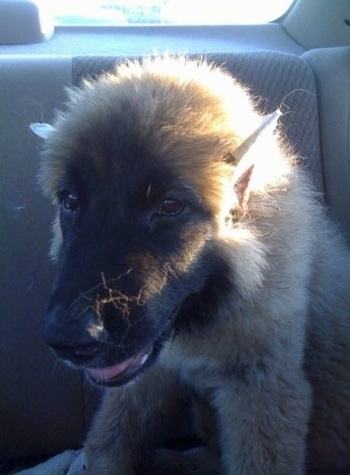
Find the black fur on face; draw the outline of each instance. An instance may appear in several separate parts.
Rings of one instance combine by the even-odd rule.
[[[61,177],[57,195],[62,242],[57,264],[57,277],[50,300],[44,338],[60,357],[79,367],[84,367],[93,380],[104,385],[118,385],[129,381],[155,360],[164,342],[171,337],[174,329],[194,327],[197,319],[211,319],[206,310],[201,316],[199,307],[216,292],[215,281],[218,275],[218,288],[222,290],[222,273],[225,266],[219,257],[213,258],[212,239],[216,226],[212,215],[191,186],[172,173],[161,160],[135,144],[134,149],[113,139],[108,147],[104,141],[104,149],[98,159],[87,151],[72,157],[68,161],[66,173]]]

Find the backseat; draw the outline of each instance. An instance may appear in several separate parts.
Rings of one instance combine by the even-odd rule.
[[[51,122],[55,110],[64,104],[66,86],[79,84],[85,76],[93,77],[103,71],[110,70],[117,61],[124,58],[83,56],[79,57],[0,57],[0,285],[0,460],[40,455],[47,456],[67,449],[80,447],[100,395],[84,382],[81,375],[63,367],[44,344],[40,336],[53,274],[53,266],[48,257],[50,234],[50,224],[53,218],[53,210],[38,188],[37,178],[40,143],[27,127],[30,122]],[[256,52],[208,55],[208,60],[220,63],[252,91],[258,108],[267,114],[281,107],[283,132],[300,158],[301,166],[308,168],[318,189],[326,194],[326,200],[350,236],[350,217],[347,209],[350,202],[349,138],[348,121],[349,109],[350,49],[309,51],[303,57],[273,52]]]
[[[327,203],[336,219],[346,233],[350,243],[350,214],[349,210],[350,200],[350,48],[346,47],[324,48],[307,51],[302,58],[308,62],[315,76],[318,99],[321,154],[324,186]]]

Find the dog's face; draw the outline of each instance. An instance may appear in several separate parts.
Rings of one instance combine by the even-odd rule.
[[[57,261],[57,275],[50,301],[44,337],[61,358],[86,369],[91,379],[99,384],[112,386],[126,383],[155,361],[164,343],[191,320],[211,318],[198,310],[203,302],[208,302],[210,293],[224,292],[227,263],[218,248],[218,218],[222,204],[223,188],[231,170],[222,158],[234,147],[229,124],[225,130],[221,102],[189,81],[187,85],[153,74],[147,76],[140,66],[133,78],[121,73],[118,80],[108,77],[71,94],[67,112],[59,118],[45,148],[41,177],[45,189],[55,200],[58,210],[52,253]],[[216,290],[211,289],[214,279],[217,284]],[[215,306],[215,295],[210,304]]]

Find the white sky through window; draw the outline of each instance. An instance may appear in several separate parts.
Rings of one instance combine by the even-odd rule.
[[[200,24],[248,24],[265,23],[281,16],[288,8],[293,0],[178,0],[88,0],[54,0],[53,5],[56,24],[99,25],[165,24],[191,25]]]

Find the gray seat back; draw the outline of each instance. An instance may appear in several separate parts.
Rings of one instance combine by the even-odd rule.
[[[349,211],[350,201],[350,48],[345,47],[312,50],[304,54],[303,58],[310,64],[316,79],[316,84],[319,101],[319,116],[321,140],[321,158],[324,180],[325,194],[329,205],[338,222],[346,232],[350,243],[350,215]]]
[[[118,58],[110,57],[42,58],[2,58],[0,65],[0,287],[0,459],[39,454],[49,454],[80,446],[84,438],[91,411],[93,396],[85,387],[80,375],[64,369],[41,340],[41,333],[52,276],[52,265],[48,260],[49,232],[54,211],[40,193],[36,182],[40,144],[27,128],[30,122],[51,121],[55,108],[60,107],[65,99],[64,86],[78,84],[85,75],[93,76],[104,70],[110,70]],[[322,189],[316,90],[312,70],[305,61],[295,56],[276,53],[259,52],[218,55],[210,55],[209,59],[225,66],[243,83],[249,86],[261,110],[268,113],[280,106],[284,114],[282,120],[285,134],[302,158],[302,165],[310,169],[318,186]]]

